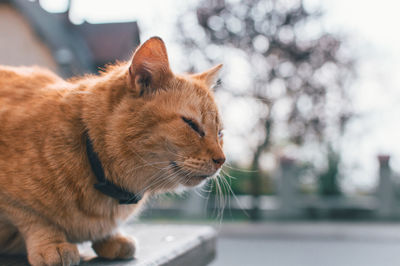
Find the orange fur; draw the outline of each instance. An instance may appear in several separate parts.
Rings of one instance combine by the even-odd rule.
[[[99,256],[111,258],[124,258],[134,256],[134,244],[117,233],[118,224],[140,208],[148,197],[154,194],[173,190],[181,185],[193,186],[202,182],[206,176],[213,176],[225,160],[222,150],[221,123],[210,86],[215,80],[220,66],[198,75],[176,75],[171,72],[165,47],[161,39],[153,37],[136,50],[131,63],[123,63],[111,66],[100,75],[64,80],[47,70],[35,67],[14,67],[0,66],[0,253],[17,253],[26,252],[31,265],[73,265],[79,263],[79,255],[74,243],[90,240]],[[119,205],[117,201],[93,189],[96,179],[90,168],[85,150],[84,132],[88,132],[105,170],[106,177],[116,184],[132,192],[142,194],[144,198],[138,204],[130,205]],[[201,136],[181,117],[192,119],[206,135]]]

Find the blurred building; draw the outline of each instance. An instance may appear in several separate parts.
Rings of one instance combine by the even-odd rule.
[[[116,60],[128,60],[134,49],[140,42],[138,26],[136,22],[97,24],[84,23],[80,25],[74,25],[68,18],[69,10],[62,13],[49,13],[42,8],[38,1],[18,0],[0,0],[0,64],[17,66],[24,65],[38,65],[47,67],[65,77],[69,77],[78,74],[96,72],[98,68]]]

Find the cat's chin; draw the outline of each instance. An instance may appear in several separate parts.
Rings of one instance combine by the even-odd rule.
[[[202,175],[189,177],[191,178],[187,180],[182,185],[182,186],[187,187],[193,187],[200,186],[204,185],[207,181],[211,179],[215,179],[219,174],[220,173],[220,169],[213,174],[211,175]]]
[[[204,185],[208,179],[205,179],[199,182],[188,184],[190,183],[180,183],[174,190],[174,192],[180,194],[187,191],[188,190],[192,188],[200,187]]]
[[[200,185],[204,182],[209,178],[209,175],[194,175],[188,176],[187,173],[189,171],[185,170],[175,162],[171,160],[170,165],[172,166],[172,170],[175,174],[183,177],[184,179],[179,184],[185,187],[192,187]]]
[[[187,181],[186,179],[185,181],[182,185],[186,187],[191,187],[200,186],[202,185],[208,180],[209,176],[192,176],[194,177],[190,177]]]

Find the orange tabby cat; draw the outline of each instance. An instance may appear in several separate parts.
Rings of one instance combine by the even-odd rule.
[[[29,262],[33,265],[79,265],[80,257],[75,243],[90,240],[93,248],[99,256],[111,259],[133,257],[136,248],[132,241],[118,233],[116,226],[139,208],[151,194],[174,190],[179,186],[194,186],[215,175],[225,160],[222,145],[221,122],[211,89],[221,67],[217,66],[201,74],[189,75],[175,75],[170,70],[165,46],[161,38],[153,37],[137,49],[131,62],[112,66],[99,76],[90,76],[66,81],[54,74],[41,68],[13,67],[0,66],[0,253],[14,254],[27,252]]]

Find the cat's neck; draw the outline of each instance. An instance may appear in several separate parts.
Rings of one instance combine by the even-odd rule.
[[[81,95],[81,118],[84,125],[84,129],[92,141],[94,149],[98,155],[103,164],[105,172],[109,180],[122,186],[121,181],[127,180],[126,175],[127,167],[121,167],[121,154],[115,154],[114,150],[109,148],[106,133],[110,134],[110,123],[115,120],[115,111],[118,107],[120,103],[128,98],[134,97],[128,82],[129,69],[129,65],[122,64],[113,67],[100,75],[86,78],[76,82]],[[135,193],[136,191],[130,191]]]

